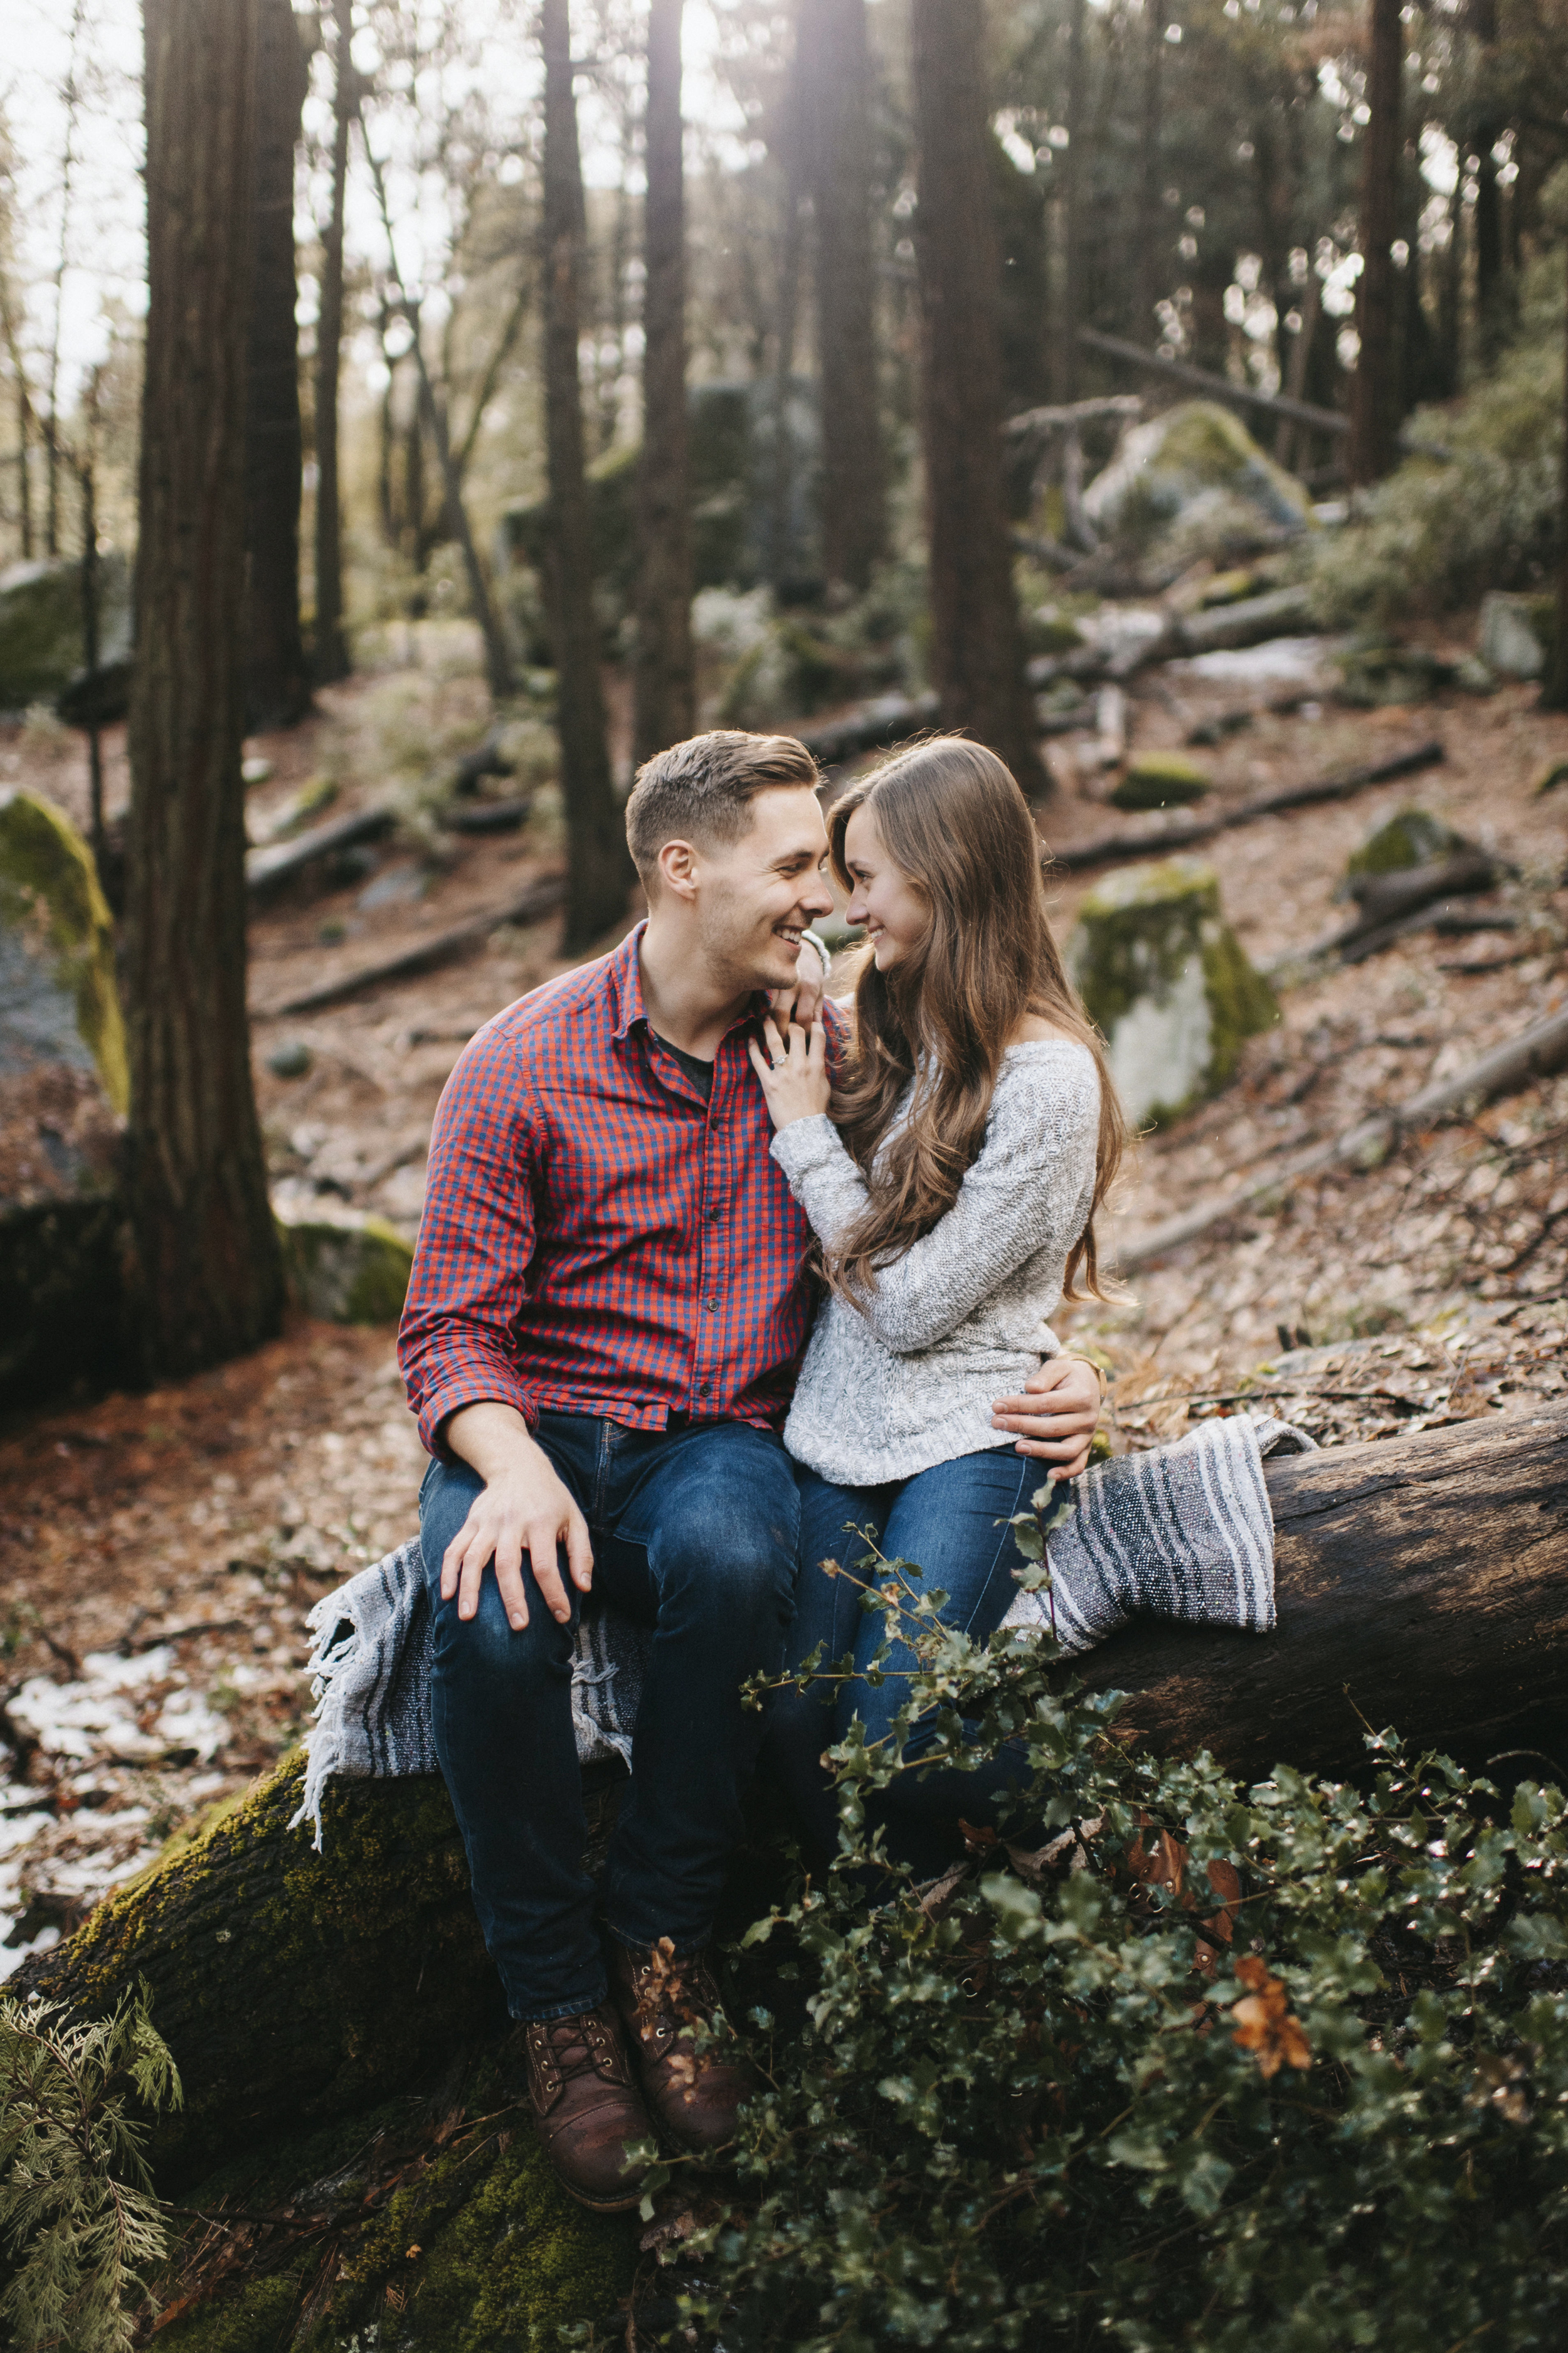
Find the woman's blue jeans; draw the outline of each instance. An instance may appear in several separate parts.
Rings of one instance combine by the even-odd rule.
[[[727,1859],[743,1833],[741,1790],[755,1762],[763,1718],[742,1705],[742,1684],[753,1673],[779,1672],[793,1603],[799,1504],[791,1463],[776,1434],[742,1423],[715,1422],[642,1433],[600,1417],[544,1413],[534,1434],[585,1515],[595,1548],[594,1594],[654,1631],[633,1739],[633,1778],[612,1840],[604,1896],[609,1930],[625,1944],[644,1947],[667,1936],[683,1955],[707,1943]],[[433,1716],[436,1745],[466,1846],[477,1913],[514,2019],[542,2020],[582,2012],[605,1999],[607,1976],[595,1920],[595,1889],[583,1864],[586,1831],[571,1707],[571,1670],[580,1598],[559,1566],[574,1610],[567,1626],[549,1615],[524,1556],[528,1626],[513,1630],[488,1566],[476,1617],[465,1622],[439,1593],[441,1558],[484,1483],[468,1465],[432,1462],[420,1494],[422,1559],[434,1620]]]
[[[797,1665],[820,1643],[824,1668],[852,1653],[859,1673],[853,1681],[774,1694],[770,1703],[763,1769],[785,1789],[812,1868],[825,1870],[838,1850],[837,1801],[821,1756],[859,1717],[868,1745],[885,1737],[906,1698],[917,1655],[881,1610],[863,1606],[862,1588],[887,1581],[858,1567],[868,1548],[859,1532],[868,1530],[883,1558],[915,1563],[923,1573],[916,1591],[946,1593],[942,1621],[979,1641],[994,1631],[1016,1594],[1015,1573],[1025,1565],[1009,1522],[1049,1473],[1045,1465],[1005,1447],[956,1458],[900,1482],[859,1489],[837,1485],[796,1464],[801,1497],[801,1567],[787,1658]],[[890,1790],[868,1803],[868,1821],[886,1828],[888,1853],[926,1877],[944,1869],[962,1847],[957,1821],[987,1822],[1004,1810],[1021,1774],[1016,1756],[972,1771],[940,1766],[900,1777]],[[873,1687],[862,1676],[886,1640],[885,1680]],[[919,1756],[932,1734],[918,1725],[904,1747],[906,1760]],[[819,1564],[837,1560],[851,1575],[829,1577]]]

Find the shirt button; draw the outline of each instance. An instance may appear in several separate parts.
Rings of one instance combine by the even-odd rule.
[[[710,1380],[704,1379],[698,1383],[699,1394],[705,1395],[709,1393],[711,1384]]]
[[[707,1312],[715,1312],[717,1305],[717,1298],[710,1295],[706,1303]]]

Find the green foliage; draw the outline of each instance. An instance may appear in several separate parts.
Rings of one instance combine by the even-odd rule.
[[[1316,543],[1312,573],[1315,608],[1327,625],[1388,624],[1407,612],[1471,603],[1483,588],[1530,587],[1546,575],[1557,544],[1562,507],[1563,257],[1560,249],[1544,254],[1527,275],[1520,337],[1489,378],[1451,406],[1418,410],[1409,422],[1408,439],[1447,454],[1439,457],[1413,454],[1368,497],[1363,517]]]
[[[1524,1782],[1509,1798],[1439,1757],[1407,1760],[1390,1734],[1369,1738],[1368,1790],[1311,1780],[1282,1765],[1253,1788],[1237,1788],[1208,1759],[1160,1763],[1118,1744],[1115,1697],[1064,1692],[1042,1645],[1011,1636],[977,1648],[937,1621],[940,1598],[910,1585],[862,1605],[893,1612],[921,1661],[896,1729],[882,1747],[851,1737],[828,1753],[838,1778],[842,1850],[832,1873],[747,1931],[742,1970],[773,1966],[772,1999],[750,2015],[768,2087],[743,2116],[737,2200],[679,2251],[681,2324],[731,2353],[861,2353],[891,2343],[968,2353],[1115,2346],[1130,2353],[1434,2353],[1473,2341],[1501,2353],[1557,2347],[1568,2324],[1568,1817],[1561,1789]],[[1012,1827],[948,1880],[921,1890],[883,1873],[865,1801],[910,1770],[897,1755],[910,1724],[936,1711],[935,1762],[968,1764],[1013,1746],[1026,1761]]]
[[[126,2111],[128,2095],[153,2111],[182,2104],[181,2083],[168,2051],[152,2024],[149,1991],[143,1982],[136,1997],[125,1996],[106,2020],[73,2024],[61,2005],[45,2002],[0,2005],[0,2235],[13,2265],[0,2310],[21,2353],[119,2353],[133,2342],[132,2306],[147,2300],[143,2275],[165,2253],[165,2229],[143,2153],[145,2127]]]

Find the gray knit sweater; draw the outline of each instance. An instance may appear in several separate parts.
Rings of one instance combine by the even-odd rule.
[[[817,1314],[784,1436],[795,1458],[836,1482],[861,1487],[907,1478],[942,1461],[1016,1442],[990,1424],[993,1401],[1020,1390],[1041,1359],[1058,1349],[1048,1321],[1059,1304],[1067,1255],[1083,1229],[1093,1194],[1100,1090],[1092,1056],[1076,1042],[1053,1038],[1008,1048],[994,1092],[983,1146],[948,1214],[879,1275],[863,1314],[834,1292]],[[866,1206],[867,1182],[825,1113],[793,1123],[776,1134],[771,1147],[817,1236],[831,1248]]]

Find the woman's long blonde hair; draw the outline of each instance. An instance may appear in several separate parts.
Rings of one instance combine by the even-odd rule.
[[[879,1267],[900,1255],[954,1206],[964,1175],[979,1155],[1005,1050],[1026,1015],[1044,1017],[1093,1054],[1100,1080],[1100,1119],[1094,1189],[1088,1220],[1066,1261],[1064,1298],[1100,1297],[1094,1221],[1121,1159],[1127,1132],[1099,1036],[1068,980],[1046,913],[1039,837],[1022,793],[1004,761],[982,745],[957,736],[927,739],[901,752],[837,801],[827,818],[832,871],[844,890],[854,888],[844,852],[847,825],[858,809],[871,809],[884,849],[929,904],[931,921],[922,943],[900,965],[881,974],[867,948],[856,977],[856,1033],[835,1088],[833,1113],[847,1148],[868,1177],[868,1207],[826,1263],[828,1281],[852,1299],[865,1300]],[[914,1092],[905,1121],[894,1123],[911,1080]]]

